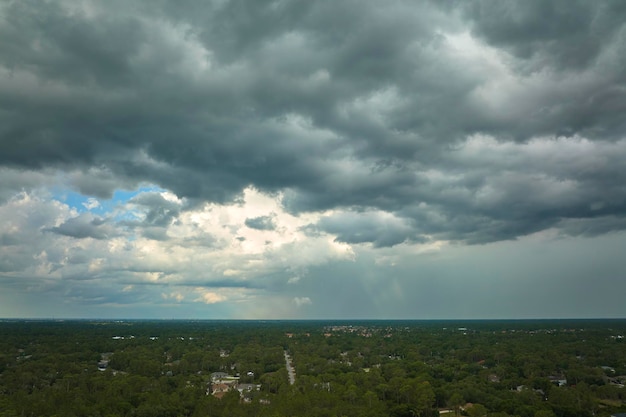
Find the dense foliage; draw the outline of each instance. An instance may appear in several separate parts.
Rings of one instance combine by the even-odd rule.
[[[570,321],[389,322],[203,321],[6,321],[0,322],[0,416],[408,416],[431,417],[442,415],[478,417],[581,417],[604,416],[626,411],[626,341],[626,320]],[[218,371],[249,391],[229,387],[219,396],[215,385],[211,382]],[[294,385],[289,383],[285,354],[289,356],[297,374]]]

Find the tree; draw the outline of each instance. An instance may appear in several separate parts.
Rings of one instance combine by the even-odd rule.
[[[469,417],[483,417],[487,415],[488,411],[486,407],[481,404],[474,403],[467,411],[467,413]]]
[[[466,402],[459,392],[454,392],[451,396],[449,400],[449,406],[453,407],[456,416],[458,417],[460,414],[460,410],[461,406]]]

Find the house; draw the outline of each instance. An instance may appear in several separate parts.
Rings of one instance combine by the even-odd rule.
[[[213,381],[217,381],[229,377],[229,374],[228,374],[224,372],[215,372],[211,374],[211,380]]]
[[[238,387],[239,377],[237,376],[232,376],[223,372],[215,372],[211,374],[211,381],[207,390],[207,395],[211,394],[218,398],[222,398],[225,393],[229,391]]]
[[[107,368],[111,357],[113,353],[111,352],[104,352],[106,353],[101,353],[101,358],[99,362],[98,363],[98,370],[101,371],[105,371]]]
[[[559,387],[566,386],[567,384],[567,379],[563,376],[556,376],[552,375],[554,376],[549,376],[548,379],[554,384],[558,385]]]
[[[227,384],[212,384],[211,387],[212,395],[220,399],[229,391],[230,391],[231,387]]]

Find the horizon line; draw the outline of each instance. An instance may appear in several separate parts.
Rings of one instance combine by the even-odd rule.
[[[626,320],[626,317],[552,317],[516,318],[511,317],[499,318],[144,318],[135,318],[131,317],[123,318],[97,317],[0,317],[0,321],[114,321],[205,321],[336,321],[420,321],[424,322],[429,321],[532,321],[587,321],[610,320]]]

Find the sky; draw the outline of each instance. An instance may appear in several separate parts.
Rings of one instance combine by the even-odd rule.
[[[258,1],[11,0],[0,2],[0,318],[308,319],[626,318],[626,2],[558,0],[492,1]]]

